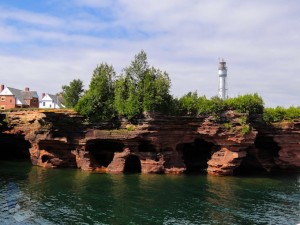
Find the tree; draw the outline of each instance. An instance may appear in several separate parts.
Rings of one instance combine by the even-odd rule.
[[[128,75],[131,80],[135,81],[136,84],[140,81],[144,79],[145,74],[146,75],[148,68],[149,70],[149,65],[147,59],[147,54],[144,52],[146,51],[141,50],[141,52],[136,55],[135,56],[133,62],[132,60],[130,66],[124,69],[124,70],[127,76]]]
[[[68,108],[74,108],[75,106],[78,102],[84,90],[83,89],[83,82],[79,79],[73,79],[75,80],[71,81],[69,85],[66,85],[62,86],[62,93],[61,93],[64,100],[63,104]]]
[[[167,112],[166,108],[170,106],[170,103],[172,98],[169,93],[170,85],[170,80],[167,73],[153,67],[150,67],[147,61],[147,57],[146,52],[142,51],[136,55],[134,59],[129,66],[124,69],[125,75],[121,75],[119,79],[116,82],[114,105],[119,115],[125,116],[130,119],[140,115],[144,112],[149,112],[153,111],[160,112]]]
[[[113,67],[105,63],[103,63],[96,67],[93,73],[89,88],[83,96],[79,101],[75,108],[80,114],[87,116],[88,119],[92,121],[99,121],[108,120],[112,119],[115,115],[114,104],[114,96],[115,80],[114,82],[115,72]]]
[[[114,102],[114,106],[119,115],[126,115],[126,102],[128,98],[129,87],[128,86],[128,81],[121,75],[117,81],[116,81],[115,85]]]
[[[181,113],[183,114],[192,115],[196,115],[198,110],[197,109],[197,104],[198,96],[196,91],[194,92],[190,92],[183,96],[179,99],[180,109]]]
[[[256,93],[252,94],[247,94],[238,96],[234,98],[230,98],[226,100],[225,99],[226,104],[228,107],[236,110],[239,112],[251,114],[262,114],[264,110],[264,103],[262,98]]]

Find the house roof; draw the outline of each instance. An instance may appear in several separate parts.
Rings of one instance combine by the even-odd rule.
[[[11,95],[15,96],[17,105],[28,105],[25,100],[25,99],[28,100],[34,98],[39,98],[37,92],[35,91],[24,91],[17,89],[9,87],[6,87],[0,94],[1,95]]]
[[[11,93],[12,96],[13,94],[18,101],[17,100],[17,104],[20,103],[23,105],[28,105],[25,101],[22,96],[22,92],[21,94],[22,91],[14,88],[8,87],[7,88]],[[4,90],[0,93],[4,92],[5,88]]]
[[[57,104],[60,108],[64,108],[65,107],[61,102],[61,97],[56,95],[48,94],[46,94],[42,100],[39,102],[45,101],[49,101],[49,100],[53,101],[53,103]]]
[[[26,99],[39,98],[37,92],[35,91],[21,91],[21,92],[23,99]]]

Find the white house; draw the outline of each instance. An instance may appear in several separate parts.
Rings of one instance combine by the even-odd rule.
[[[60,97],[55,95],[50,94],[46,94],[44,93],[43,92],[41,101],[39,103],[39,108],[49,108],[58,109],[65,108],[65,107],[61,102]]]

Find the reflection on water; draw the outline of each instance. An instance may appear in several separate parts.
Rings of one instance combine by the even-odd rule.
[[[168,176],[164,175],[120,174],[112,175],[91,173],[73,169],[46,169],[38,167],[33,167],[27,164],[5,163],[0,162],[0,205],[7,205],[8,199],[11,204],[19,205],[22,210],[32,214],[26,214],[22,223],[18,222],[11,212],[0,210],[0,220],[10,224],[54,224],[296,224],[300,222],[300,176],[280,176],[268,178],[262,177],[249,177],[245,178],[231,177],[191,176]],[[15,196],[12,200],[4,196]]]

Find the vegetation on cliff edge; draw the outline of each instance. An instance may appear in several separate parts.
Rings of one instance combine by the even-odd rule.
[[[265,108],[264,110],[263,117],[264,121],[271,123],[272,122],[279,122],[285,120],[289,121],[293,121],[295,119],[299,119],[300,117],[300,107],[296,107],[292,106],[288,108],[279,107],[279,106],[275,108]]]
[[[205,115],[218,115],[227,110],[233,110],[250,115],[257,114],[263,114],[264,121],[271,122],[300,118],[300,108],[291,107],[287,109],[280,107],[274,109],[268,108],[264,109],[264,104],[263,100],[257,93],[241,95],[236,97],[223,100],[215,96],[209,99],[204,96],[198,96],[197,92],[190,92],[179,98],[174,98],[170,93],[171,82],[169,76],[166,72],[149,65],[146,53],[143,50],[134,57],[129,66],[124,68],[119,76],[116,76],[113,66],[103,63],[97,66],[93,73],[89,87],[80,98],[81,93],[79,90],[79,100],[75,106],[75,110],[86,117],[92,122],[112,120],[120,117],[124,117],[130,120],[142,117],[144,113],[154,112],[169,115],[188,115],[192,116]],[[78,96],[72,92],[74,94],[68,101],[70,102],[69,106],[74,106]],[[68,86],[63,86],[64,93],[68,96],[66,91],[74,89],[71,84]],[[82,84],[76,86],[82,88]]]

